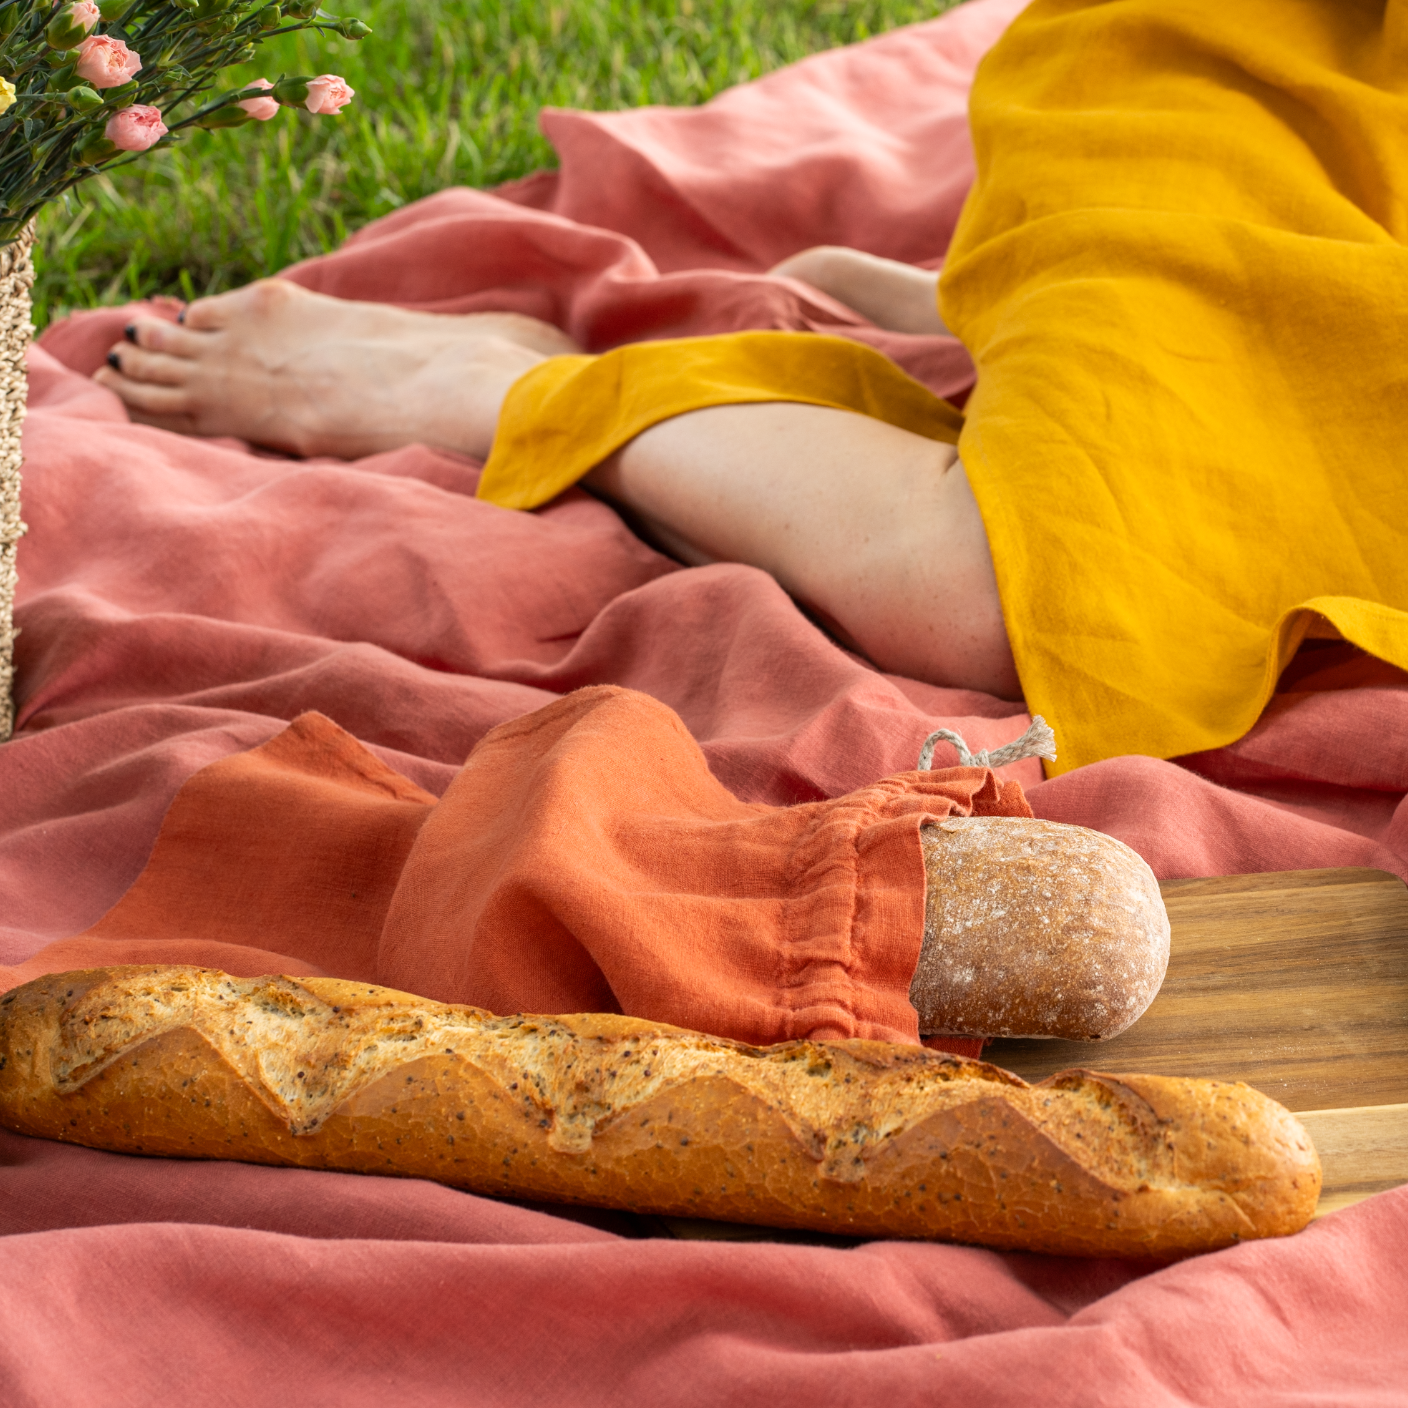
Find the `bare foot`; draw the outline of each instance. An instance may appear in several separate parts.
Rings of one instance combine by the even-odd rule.
[[[283,280],[272,279],[190,304],[180,325],[149,318],[137,319],[94,379],[118,393],[135,420],[190,435],[229,435],[296,454],[354,458],[416,442],[484,457],[489,453],[504,396],[517,378],[548,356],[582,351],[572,339],[547,324],[513,314],[437,315],[327,297]]]

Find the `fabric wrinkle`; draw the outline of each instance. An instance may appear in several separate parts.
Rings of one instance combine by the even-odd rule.
[[[8,984],[34,972],[101,962],[198,961],[237,972],[382,971],[390,896],[476,744],[580,687],[627,687],[677,714],[661,745],[700,750],[689,775],[736,830],[762,809],[822,804],[906,775],[933,729],[952,728],[976,751],[998,749],[1042,711],[1065,740],[1070,720],[1033,693],[1026,705],[884,676],[830,642],[764,573],[733,565],[683,570],[641,545],[603,504],[573,490],[528,514],[474,500],[477,467],[419,446],[300,473],[287,461],[129,425],[117,399],[87,379],[132,313],[111,308],[56,323],[32,353],[20,573],[21,731],[0,749],[0,958]],[[0,1286],[0,1381],[16,1400],[157,1404],[210,1398],[281,1406],[291,1389],[354,1408],[398,1398],[418,1405],[661,1402],[780,1407],[878,1402],[1135,1403],[1380,1404],[1408,1375],[1400,1308],[1408,1298],[1408,1188],[1327,1216],[1301,1235],[1162,1267],[1009,1256],[935,1244],[688,1243],[406,1180],[109,1154],[0,1132],[0,1216],[9,1273]],[[841,243],[920,263],[941,257],[973,176],[965,103],[974,68],[1021,4],[970,0],[936,20],[781,71],[696,110],[548,115],[565,171],[492,194],[452,190],[397,211],[290,276],[325,293],[453,311],[515,309],[559,322],[597,354],[635,337],[814,328],[869,343],[940,397],[960,397],[974,373],[956,339],[899,341],[836,316],[760,272],[809,243]],[[1408,676],[1345,641],[1302,641],[1276,693],[1236,741],[1167,758],[1125,752],[1045,780],[1033,759],[1005,767],[1040,817],[1099,828],[1136,848],[1161,878],[1339,866],[1408,871]],[[1328,327],[1321,356],[1362,376],[1342,406],[1318,378],[1294,413],[1336,428],[1396,396],[1349,334]],[[1395,214],[1322,201],[1324,246],[1351,235],[1376,257],[1375,289],[1388,298]],[[877,875],[931,802],[912,773],[870,832]],[[212,874],[284,877],[236,926],[212,920]],[[1051,636],[1103,688],[1122,676],[1083,660],[1118,652],[1122,635],[1107,623]],[[1404,50],[1408,8],[1394,0],[1367,81],[1388,83]],[[150,858],[159,865],[169,839],[198,852],[160,896],[137,883]],[[982,397],[968,406],[963,459],[1000,453]],[[1215,677],[1221,657],[1191,624],[1180,669]],[[412,545],[423,573],[359,571],[344,535],[378,568]],[[338,845],[280,845],[319,811]],[[609,1004],[616,989],[586,960],[566,977]],[[221,813],[226,782],[246,793],[260,826]],[[1259,167],[1237,197],[1283,208]],[[1000,234],[988,249],[1021,274],[1032,259]],[[976,324],[978,343],[1011,349],[1021,330]],[[376,893],[343,883],[347,840]],[[1182,144],[1193,162],[1218,150],[1191,122]],[[1342,287],[1342,271],[1321,261],[1313,300]],[[1142,1],[1047,12],[1147,13]],[[892,134],[886,163],[866,166],[875,131]],[[1280,7],[1273,34],[1324,3]],[[854,925],[878,933],[885,893]],[[434,631],[424,630],[427,582],[438,593]],[[359,749],[408,783],[385,784]],[[1080,551],[1047,572],[1080,571]],[[1034,190],[1018,215],[1043,215]],[[1110,76],[1087,50],[1091,81]]]

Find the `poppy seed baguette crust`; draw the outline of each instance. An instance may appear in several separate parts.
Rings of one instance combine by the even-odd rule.
[[[323,978],[235,978],[207,968],[138,966],[46,976],[0,997],[0,1123],[16,1131],[110,1150],[425,1177],[481,1193],[872,1236],[935,1238],[1074,1255],[1167,1257],[1298,1230],[1311,1218],[1319,1193],[1320,1165],[1306,1132],[1283,1107],[1241,1084],[1069,1071],[1033,1087],[993,1066],[903,1045],[856,1041],[757,1048],[622,1016],[500,1017],[363,984]]]

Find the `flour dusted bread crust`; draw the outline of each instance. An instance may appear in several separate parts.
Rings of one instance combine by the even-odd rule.
[[[424,1177],[484,1193],[873,1236],[938,1238],[1078,1255],[1176,1255],[1299,1230],[1313,1214],[1320,1186],[1320,1165],[1306,1132],[1285,1109],[1243,1084],[1069,1071],[1033,1087],[992,1066],[914,1047],[861,1041],[754,1047],[614,1015],[500,1017],[364,984],[321,978],[240,978],[193,967],[128,967],[45,976],[0,998],[0,1123],[20,1132],[113,1150]]]
[[[1137,1019],[1157,995],[1168,965],[1170,925],[1155,876],[1141,856],[1115,838],[1081,827],[1026,817],[945,818],[920,829],[927,881],[925,938],[910,995],[924,1033],[1093,1039],[1117,1036]]]

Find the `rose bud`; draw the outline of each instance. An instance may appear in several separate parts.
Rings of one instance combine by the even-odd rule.
[[[79,0],[59,11],[50,22],[46,30],[46,40],[51,47],[61,50],[73,49],[98,22],[101,16],[98,5],[91,0]]]
[[[98,90],[118,87],[130,81],[142,66],[139,55],[130,49],[125,42],[105,35],[89,35],[78,48],[77,76],[85,80]]]
[[[299,106],[306,102],[308,94],[308,85],[312,80],[308,77],[297,76],[284,78],[275,83],[272,93],[278,103],[285,106]]]
[[[356,94],[339,75],[323,74],[310,80],[307,85],[307,94],[305,105],[308,111],[316,115],[336,115]]]
[[[245,98],[239,101],[237,105],[253,118],[260,121],[266,121],[274,117],[279,109],[279,103],[271,96]],[[261,78],[246,86],[261,88],[272,92],[273,84],[266,79]]]
[[[162,113],[154,106],[138,104],[120,110],[109,119],[104,130],[104,135],[118,150],[134,152],[146,151],[167,134],[168,130],[162,119]]]
[[[50,22],[45,32],[46,41],[51,47],[62,51],[74,48],[82,41],[86,31],[81,25],[73,23],[67,11],[60,11]]]
[[[103,98],[93,89],[86,86],[79,86],[65,92],[61,95],[64,102],[76,112],[82,113],[93,111],[102,106]]]
[[[82,28],[85,34],[91,31],[101,18],[100,7],[92,0],[77,0],[66,11],[72,24]]]

